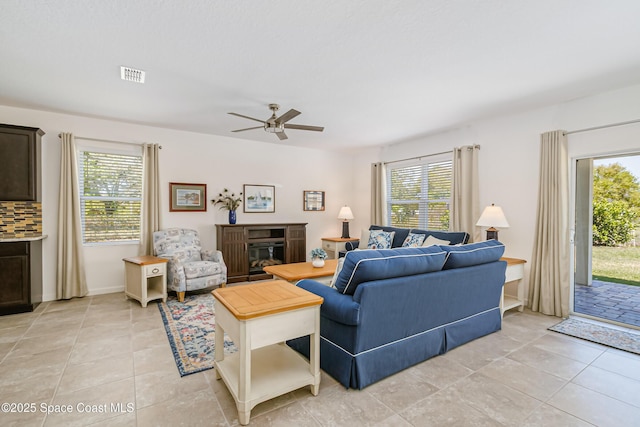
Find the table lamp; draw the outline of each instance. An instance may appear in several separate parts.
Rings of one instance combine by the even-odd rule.
[[[478,220],[476,224],[477,226],[490,227],[486,230],[487,234],[486,240],[490,240],[493,239],[498,240],[498,230],[494,227],[504,228],[508,228],[509,225],[502,209],[498,206],[491,204],[491,206],[487,206]]]
[[[354,219],[353,213],[349,207],[345,205],[341,208],[339,213],[338,218],[343,220],[342,234],[341,238],[350,238],[349,233],[349,224],[348,220]]]

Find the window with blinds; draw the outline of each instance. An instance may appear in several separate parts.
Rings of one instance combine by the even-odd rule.
[[[452,185],[452,162],[449,155],[431,157],[417,161],[411,161],[395,163],[387,166],[387,216],[391,226],[437,230],[448,230]]]
[[[129,155],[92,151],[79,151],[78,161],[79,165],[79,182],[82,224],[83,242],[88,244],[99,243],[108,243],[139,242],[141,225],[142,181],[143,171],[141,155]]]

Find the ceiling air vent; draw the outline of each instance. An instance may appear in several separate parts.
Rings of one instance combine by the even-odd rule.
[[[140,83],[145,83],[145,71],[136,69],[129,67],[121,66],[121,79],[127,81],[135,82]]]

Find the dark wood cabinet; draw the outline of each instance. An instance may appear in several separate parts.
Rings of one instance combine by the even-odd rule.
[[[264,266],[297,262],[304,262],[306,258],[306,223],[292,223],[288,224],[216,224],[217,249],[221,251],[227,268],[227,283],[267,279],[273,277],[262,270]]]
[[[40,239],[35,241],[5,242],[0,243],[0,315],[33,311],[42,300],[42,243]]]
[[[41,137],[45,133],[37,128],[0,124],[0,201],[41,201],[41,190],[40,157]]]

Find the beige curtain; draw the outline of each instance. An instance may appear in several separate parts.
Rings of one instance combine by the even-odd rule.
[[[536,225],[533,254],[529,280],[528,304],[532,311],[537,311],[544,314],[565,317],[569,316],[569,298],[570,294],[569,269],[568,182],[568,165],[567,142],[565,132],[559,130],[541,134],[540,171]]]
[[[475,225],[480,215],[479,208],[478,160],[480,146],[478,145],[454,148],[453,152],[453,174],[452,205],[450,215],[450,229],[453,231],[467,231],[470,235],[470,241],[477,241],[481,240],[481,231]]]
[[[371,165],[371,224],[380,225],[387,225],[386,210],[386,169],[384,163],[379,162]]]
[[[75,297],[82,297],[88,294],[84,264],[80,210],[80,200],[78,184],[78,169],[75,140],[71,133],[61,133],[60,191],[59,189],[58,236],[57,244],[58,248],[56,294],[56,299],[69,299]]]
[[[139,255],[153,255],[153,232],[160,230],[160,198],[159,165],[159,144],[143,144],[143,166],[144,170],[143,181],[143,196],[142,213],[141,236],[139,251]]]

